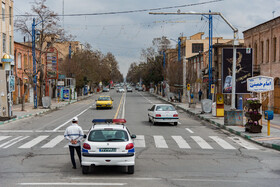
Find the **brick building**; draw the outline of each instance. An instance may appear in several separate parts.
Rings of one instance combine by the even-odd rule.
[[[261,75],[273,77],[274,79],[274,91],[269,93],[263,93],[263,99],[264,97],[263,105],[263,109],[273,109],[275,113],[280,113],[280,70],[279,72],[280,64],[280,16],[273,19],[251,28],[243,32],[244,36],[244,40],[245,46],[253,48],[254,54],[254,58],[253,63],[255,69],[259,69]]]

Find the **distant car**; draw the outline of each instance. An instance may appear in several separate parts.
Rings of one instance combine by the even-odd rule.
[[[143,91],[144,90],[142,86],[139,86],[138,89],[138,91]]]
[[[82,146],[82,155],[81,159],[82,173],[85,174],[89,173],[92,167],[101,166],[122,166],[127,167],[128,174],[134,174],[135,158],[135,151],[133,139],[137,136],[133,134],[131,135],[124,123],[127,122],[123,119],[97,119],[92,121],[94,124],[89,131],[87,135],[84,136],[85,140]],[[116,123],[122,123],[120,124],[114,124]]]
[[[113,106],[113,99],[109,96],[100,96],[96,101],[96,109],[103,108],[111,108],[112,110]]]
[[[131,87],[129,87],[125,90],[127,90],[127,92],[132,92],[133,91]]]
[[[135,90],[138,90],[139,86],[136,85]]]
[[[172,105],[168,104],[154,104],[151,109],[148,109],[148,119],[150,123],[151,121],[154,125],[157,123],[173,123],[175,127],[176,125],[177,127],[179,116],[178,118],[178,113],[174,107]]]
[[[107,87],[104,87],[103,90],[103,92],[109,92],[111,90]]]
[[[124,88],[120,88],[118,92],[120,93],[124,93],[125,92]]]

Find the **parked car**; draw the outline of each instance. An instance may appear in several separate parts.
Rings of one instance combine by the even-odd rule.
[[[174,107],[172,105],[168,104],[154,104],[151,109],[148,109],[148,118],[149,122],[152,122],[153,124],[154,125],[158,123],[173,123],[175,127],[176,125],[177,127],[179,116],[178,118],[178,113]]]
[[[105,92],[109,92],[111,90],[107,87],[104,87],[102,91]]]
[[[144,91],[143,87],[141,86],[139,86],[138,89],[138,91]]]

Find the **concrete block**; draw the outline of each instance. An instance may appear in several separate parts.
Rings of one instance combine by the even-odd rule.
[[[243,111],[241,110],[230,110],[226,111],[225,109],[224,113],[225,111],[224,120],[224,125],[232,126],[233,125],[243,125]]]

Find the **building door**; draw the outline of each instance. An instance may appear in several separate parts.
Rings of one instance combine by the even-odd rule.
[[[280,114],[280,79],[278,78],[276,78],[274,82],[274,113],[279,114]]]

